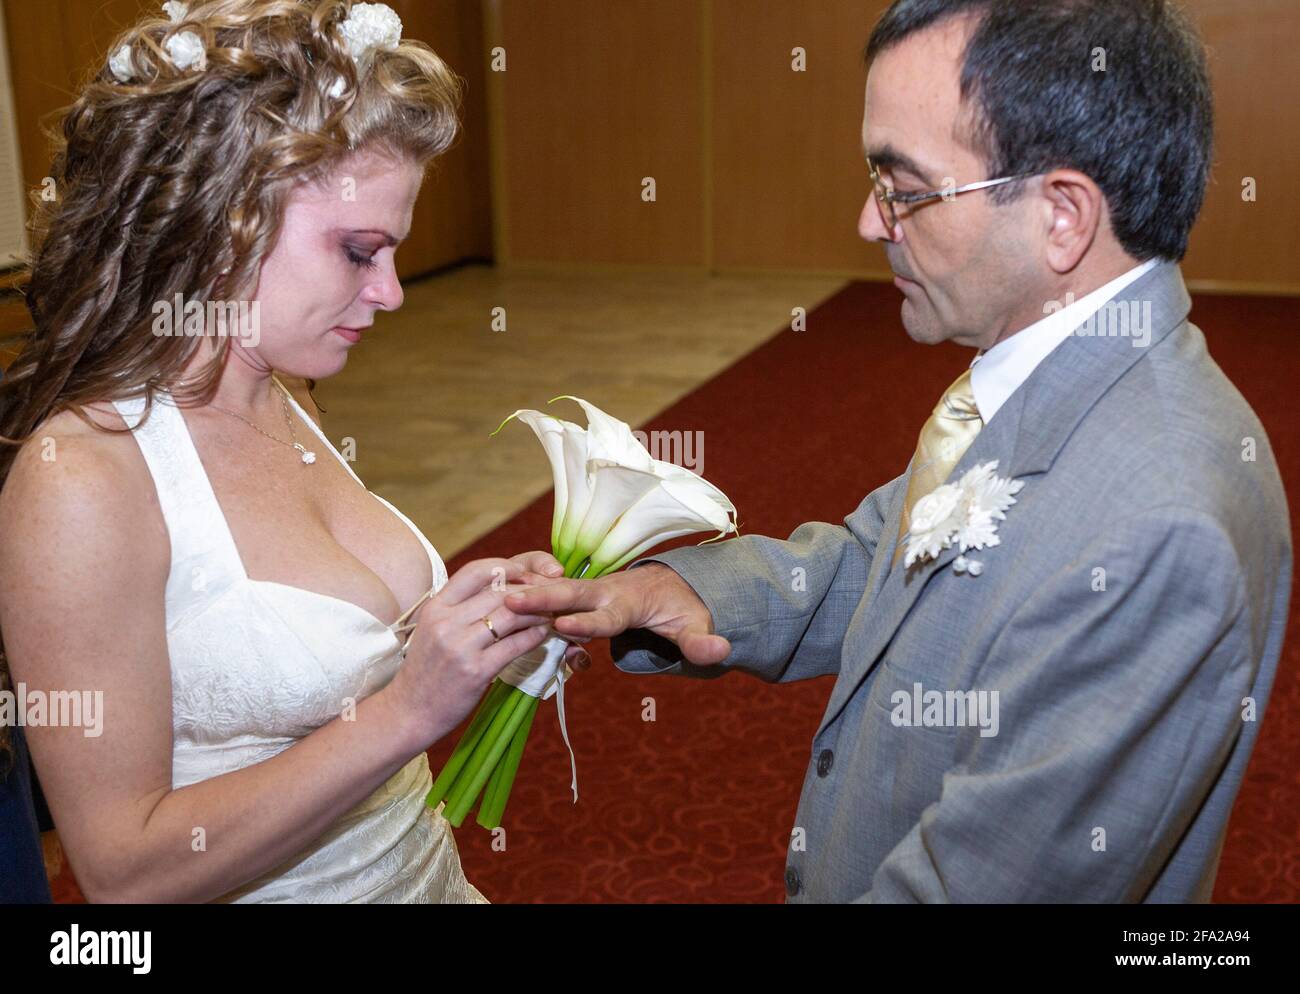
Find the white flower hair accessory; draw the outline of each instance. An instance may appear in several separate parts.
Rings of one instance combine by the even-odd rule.
[[[384,3],[358,3],[353,5],[348,16],[339,26],[340,33],[360,71],[364,71],[376,50],[394,50],[400,43],[403,27],[399,15]],[[203,72],[206,68],[206,51],[202,40],[196,32],[182,31],[169,37],[164,46],[171,63],[182,71],[193,68]],[[122,45],[109,59],[109,68],[115,78],[124,83],[134,80],[137,74],[129,45]],[[162,4],[162,10],[173,24],[179,24],[189,16],[189,6],[179,0],[169,0]],[[341,96],[347,86],[341,77],[332,85],[329,95],[334,98]]]
[[[963,555],[970,549],[980,550],[1000,544],[997,534],[997,522],[1005,519],[1005,511],[1016,502],[1014,496],[1024,485],[1023,481],[993,475],[999,462],[993,461],[972,467],[954,484],[943,484],[917,502],[912,513],[903,567],[909,568],[916,562],[935,558],[941,550],[957,544],[962,554],[952,564],[955,572],[978,576],[983,570],[983,563]]]
[[[353,4],[348,17],[339,26],[339,30],[358,68],[358,74],[365,71],[375,50],[394,50],[400,44],[403,26],[398,14],[386,4],[364,2]],[[344,79],[340,76],[330,89],[329,96],[336,99],[342,95],[346,87]]]
[[[168,58],[176,68],[183,71],[193,67],[201,71],[206,70],[206,51],[201,38],[195,32],[185,31],[170,36],[164,44]],[[109,69],[119,81],[125,83],[130,82],[137,76],[129,45],[122,45],[109,60]],[[189,14],[188,5],[178,0],[169,0],[162,4],[162,10],[173,24],[181,23]]]

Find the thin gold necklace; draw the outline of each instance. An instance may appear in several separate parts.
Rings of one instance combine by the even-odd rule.
[[[286,424],[291,434],[292,442],[286,442],[271,435],[250,420],[235,412],[210,404],[213,409],[237,418],[245,423],[264,436],[280,444],[288,445],[299,452],[303,463],[309,465],[316,461],[316,454],[312,451],[307,450],[302,444],[297,441],[288,404],[284,391],[280,389],[280,396],[285,416]]]

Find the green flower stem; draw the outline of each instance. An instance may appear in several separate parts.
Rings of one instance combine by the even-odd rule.
[[[434,809],[450,792],[466,762],[479,742],[496,712],[496,707],[507,692],[508,685],[499,680],[495,680],[484,696],[469,726],[441,771],[426,799],[426,805]]]
[[[455,827],[459,827],[506,750],[526,711],[526,706],[521,706],[528,696],[513,687],[511,695],[505,699],[491,725],[469,760],[463,792],[458,784],[458,796],[454,796],[444,813],[450,823]]]
[[[577,576],[581,571],[581,566],[587,558],[586,554],[580,549],[576,549],[564,562],[565,571],[564,575],[571,578]]]
[[[478,824],[489,829],[495,829],[501,825],[504,812],[526,745],[529,733],[539,705],[539,699],[531,697],[525,705],[527,711],[489,785],[478,815]]]
[[[433,809],[444,800],[444,815],[453,826],[459,827],[482,792],[477,822],[485,828],[499,827],[540,701],[497,679],[478,707],[470,724],[426,797],[426,804]],[[575,548],[566,555],[556,548],[555,557],[564,564],[566,578],[595,578],[589,556]]]
[[[527,742],[529,733],[540,702],[537,698],[532,698],[524,705],[527,709],[521,724],[516,732],[498,769],[502,774],[496,790],[491,796],[486,814],[480,809],[480,824],[493,829],[500,826]]]
[[[494,769],[482,793],[476,820],[480,826],[491,829],[498,826],[489,822],[487,814],[493,807],[501,784],[506,774],[511,750],[513,746],[514,738],[501,760]]]
[[[516,689],[509,686],[489,713],[489,722],[448,792],[443,814],[450,822],[452,812],[460,808],[463,800],[466,812],[477,796],[465,797],[471,783],[483,761],[488,754],[509,717],[509,708],[513,706],[514,699],[511,695]]]

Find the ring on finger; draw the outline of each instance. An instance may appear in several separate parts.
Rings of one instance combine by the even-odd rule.
[[[492,635],[494,641],[500,641],[501,636],[496,633],[491,619],[487,616],[483,616],[480,620],[485,624],[488,630]]]

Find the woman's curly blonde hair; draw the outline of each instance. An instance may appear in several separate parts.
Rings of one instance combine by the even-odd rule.
[[[190,335],[158,336],[151,329],[153,303],[183,293],[187,300],[229,299],[256,282],[261,264],[277,243],[289,194],[297,185],[323,181],[355,153],[376,152],[425,167],[452,144],[457,134],[462,82],[425,43],[407,40],[357,63],[338,27],[351,13],[354,0],[198,0],[178,23],[163,15],[144,20],[119,36],[108,52],[128,46],[133,77],[119,82],[107,58],[70,107],[61,110],[53,148],[54,201],[33,194],[32,245],[26,300],[35,326],[0,385],[0,489],[20,447],[49,416],[67,409],[99,429],[79,405],[146,395],[146,415],[158,390],[167,390],[186,403],[205,402],[216,388],[229,340],[219,336],[213,362],[193,381],[183,382],[180,374],[202,339]],[[179,70],[167,57],[166,41],[180,32],[194,32],[205,47],[206,68]],[[7,729],[0,727],[0,772],[11,755]],[[9,675],[0,639],[0,690],[9,687]]]

